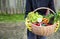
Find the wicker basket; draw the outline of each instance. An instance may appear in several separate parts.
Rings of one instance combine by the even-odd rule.
[[[35,34],[37,35],[48,36],[55,32],[55,30],[56,26],[51,25],[53,26],[44,26],[38,27],[36,26],[32,26],[33,27],[32,31],[31,29],[31,23],[30,22],[28,23],[29,20],[26,18],[26,22],[25,23],[28,29],[34,33]],[[47,9],[48,10],[48,14],[47,12],[48,15],[49,11],[53,12],[54,15],[55,12],[49,8],[43,7],[41,7],[36,9],[32,12],[36,12],[38,10],[43,9]],[[36,27],[37,30],[35,30],[34,27]],[[30,26],[28,26],[29,24]]]

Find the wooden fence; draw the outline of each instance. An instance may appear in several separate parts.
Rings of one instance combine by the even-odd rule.
[[[0,13],[7,14],[5,13],[10,14],[18,14],[26,12],[25,11],[25,6],[26,0],[0,0]],[[59,3],[60,0],[54,0],[55,5],[56,9],[59,9],[60,7],[60,1]]]
[[[25,6],[26,0],[0,0],[0,13],[7,14],[5,13],[10,14],[18,14],[26,12],[25,11]]]

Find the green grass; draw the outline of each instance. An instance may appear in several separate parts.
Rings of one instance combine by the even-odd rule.
[[[7,14],[6,15],[0,14],[0,22],[19,22],[24,21],[24,14],[15,14],[11,15]]]

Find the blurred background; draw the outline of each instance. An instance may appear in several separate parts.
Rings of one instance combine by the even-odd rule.
[[[16,14],[23,13],[24,13],[25,9],[25,6],[26,0],[0,0],[0,14],[1,12],[5,14],[6,13],[11,14],[15,13],[14,14],[18,13]],[[54,0],[56,10],[59,10],[60,8],[60,0]]]
[[[24,23],[24,19],[25,7],[26,0],[0,0],[0,39],[27,39],[26,28]],[[57,32],[52,35],[47,37],[47,39],[60,39],[60,28]],[[55,8],[57,13],[60,13],[60,0],[54,0]]]
[[[5,14],[6,13],[11,14],[15,13],[13,14],[19,13],[17,14],[22,13],[24,13],[26,0],[0,0],[0,12],[4,13]]]

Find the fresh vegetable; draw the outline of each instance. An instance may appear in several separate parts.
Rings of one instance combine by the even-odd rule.
[[[60,24],[60,13],[58,13],[55,15],[54,22],[54,23],[58,23],[57,24],[55,31],[56,33],[58,31]]]
[[[41,26],[40,22],[42,22],[43,16],[38,14],[38,12],[34,13],[35,12],[30,12],[27,16],[25,24],[26,24],[27,28],[31,31],[31,23],[37,25],[37,26]]]
[[[47,24],[49,23],[49,20],[47,18],[43,18],[42,23]]]
[[[58,22],[59,21],[60,23],[59,18],[60,20],[60,14],[49,14],[45,16],[43,16],[39,14],[37,13],[39,12],[30,12],[27,16],[25,24],[26,24],[27,28],[31,31],[31,24],[35,24],[35,25],[39,26],[43,25],[41,26],[48,26]],[[55,30],[55,32],[58,30],[59,26],[59,23]]]
[[[40,21],[41,23],[43,16],[38,14],[38,12],[34,13],[35,12],[30,12],[27,17],[27,20],[28,18],[30,22],[35,22]],[[37,19],[40,18],[40,20]]]
[[[59,28],[59,21],[57,21],[57,25],[55,29],[55,33]]]
[[[42,22],[43,16],[38,14],[38,12],[34,13],[35,12],[30,12],[27,17],[28,20],[29,18],[29,22],[30,22],[38,26],[40,26],[40,22]]]

